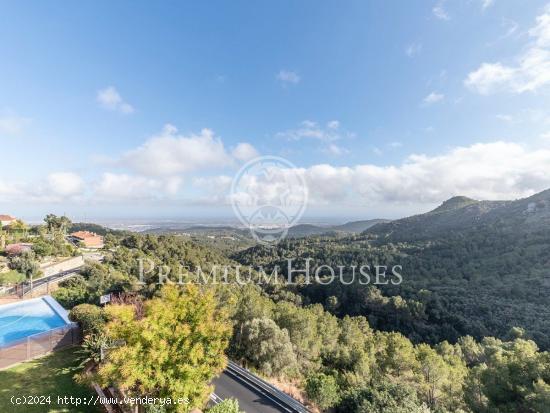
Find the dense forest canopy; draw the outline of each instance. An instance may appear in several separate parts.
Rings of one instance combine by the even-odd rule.
[[[66,306],[73,307],[74,318],[85,326],[90,324],[88,304],[98,304],[99,296],[109,292],[142,300],[154,300],[163,294],[157,278],[153,277],[140,284],[137,261],[144,257],[159,265],[173,268],[240,264],[269,269],[278,265],[284,271],[288,259],[294,259],[297,266],[309,259],[316,265],[349,266],[356,265],[402,265],[403,282],[398,285],[347,285],[337,282],[326,285],[316,283],[241,285],[236,283],[198,286],[207,296],[214,297],[217,310],[226,314],[230,329],[225,354],[266,377],[273,377],[295,384],[319,409],[340,412],[472,412],[477,413],[510,412],[546,413],[550,404],[550,353],[550,334],[548,264],[550,245],[548,192],[530,199],[512,202],[485,203],[456,197],[430,213],[374,226],[359,234],[344,236],[313,236],[289,239],[271,247],[257,245],[237,252],[197,243],[188,238],[170,235],[112,233],[111,245],[103,263],[88,264],[81,276],[65,281],[54,295]],[[152,380],[148,389],[155,392],[156,384]]]
[[[550,192],[544,192],[528,199],[512,202],[479,202],[459,197],[451,199],[435,210],[429,213],[374,226],[361,234],[344,238],[324,237],[311,237],[298,240],[288,240],[274,247],[258,246],[234,254],[233,258],[243,264],[285,268],[287,259],[292,258],[300,262],[310,258],[319,265],[325,264],[346,266],[367,264],[392,266],[398,264],[402,266],[403,282],[399,285],[360,286],[356,284],[348,286],[338,283],[302,286],[300,293],[308,302],[320,303],[337,315],[366,315],[375,327],[389,331],[401,331],[416,342],[436,343],[445,340],[456,342],[460,336],[469,334],[479,339],[489,335],[505,338],[511,327],[519,326],[544,349],[550,348],[550,307],[547,302],[550,291],[549,265],[550,259]]]

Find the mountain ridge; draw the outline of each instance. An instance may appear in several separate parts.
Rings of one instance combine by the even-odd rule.
[[[503,201],[485,200],[478,201],[467,197],[461,196],[452,197],[433,210],[424,213],[403,218],[386,223],[379,224],[365,230],[363,234],[379,237],[383,237],[387,240],[400,241],[420,240],[437,237],[443,237],[450,232],[470,230],[485,226],[498,224],[504,229],[514,230],[524,232],[539,226],[541,222],[550,224],[550,190],[546,190],[528,197],[516,200]]]

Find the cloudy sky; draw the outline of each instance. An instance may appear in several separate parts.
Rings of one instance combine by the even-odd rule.
[[[245,162],[259,155],[276,155],[290,160],[308,183],[310,199],[306,217],[364,218],[401,216],[424,211],[457,194],[482,199],[520,198],[550,187],[550,5],[544,1],[484,0],[400,2],[382,1],[297,1],[251,2],[1,2],[0,15],[0,212],[34,219],[48,212],[67,213],[77,219],[231,217],[227,196],[233,176]]]

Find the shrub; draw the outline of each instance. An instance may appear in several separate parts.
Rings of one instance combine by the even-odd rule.
[[[79,304],[87,302],[89,297],[86,280],[82,276],[78,275],[60,283],[59,288],[52,293],[52,296],[66,308],[71,308]]]
[[[339,388],[334,377],[320,373],[307,377],[305,389],[309,399],[316,403],[318,407],[324,410],[334,406],[339,400]]]
[[[26,277],[25,275],[20,273],[20,272],[13,270],[12,270],[5,273],[0,273],[0,285],[4,286],[16,284],[25,281]]]
[[[69,315],[70,321],[78,322],[81,326],[85,335],[101,333],[106,321],[106,317],[102,308],[91,304],[81,304],[76,306],[70,311]]]
[[[233,399],[227,399],[206,411],[208,412],[206,413],[241,413],[243,412],[239,409],[239,405],[237,400]]]

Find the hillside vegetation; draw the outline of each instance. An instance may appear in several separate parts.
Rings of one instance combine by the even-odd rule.
[[[550,261],[550,192],[546,191],[532,197],[516,201],[476,201],[463,197],[453,198],[431,212],[373,226],[360,235],[337,239],[326,237],[313,237],[297,240],[289,240],[274,247],[255,246],[232,257],[243,264],[286,268],[286,259],[292,258],[303,264],[310,257],[314,264],[345,265],[401,265],[404,281],[400,286],[386,285],[371,286],[334,284],[302,286],[300,292],[308,301],[321,304],[337,315],[366,315],[375,327],[390,331],[401,331],[417,343],[423,341],[434,343],[444,340],[456,341],[460,337],[468,334],[480,339],[488,335],[506,338],[511,327],[519,326],[544,349],[550,348],[550,307],[547,302],[550,291],[549,265]]]
[[[98,304],[100,295],[110,292],[134,306],[138,315],[165,294],[155,275],[148,276],[140,284],[138,259],[142,258],[175,270],[178,266],[212,268],[215,264],[263,266],[268,271],[278,264],[284,273],[288,258],[294,259],[294,268],[302,268],[308,258],[313,265],[371,265],[402,266],[403,283],[399,285],[308,284],[300,277],[295,285],[269,283],[260,285],[216,284],[200,283],[205,297],[214,297],[216,310],[226,315],[231,330],[225,351],[228,356],[262,375],[293,383],[321,410],[350,413],[374,412],[405,413],[518,413],[547,413],[550,405],[550,353],[542,351],[550,347],[548,264],[550,245],[548,192],[527,199],[510,202],[482,202],[456,197],[430,213],[388,223],[377,224],[360,234],[337,237],[321,235],[286,240],[274,247],[256,246],[227,255],[222,251],[180,236],[114,234],[113,247],[103,264],[90,264],[80,276],[64,282],[54,295],[66,306]],[[147,376],[148,391],[152,394],[163,392],[167,382],[160,376]],[[95,331],[115,339],[112,320],[106,327],[95,327]],[[170,349],[186,363],[189,357],[175,347]],[[134,349],[121,347],[119,363],[124,368],[123,353]],[[141,383],[138,369],[131,374],[135,385]],[[153,347],[159,345],[152,332],[146,336]],[[162,328],[158,327],[164,338],[171,337],[171,329]],[[186,377],[175,374],[172,379],[189,385]],[[91,313],[76,306],[72,314]],[[117,374],[105,378],[118,382]],[[235,281],[235,272],[230,272],[229,280]],[[183,317],[181,328],[190,322]],[[181,300],[189,299],[183,289]],[[95,319],[109,318],[95,314]],[[98,307],[93,313],[105,311]]]

